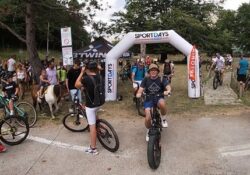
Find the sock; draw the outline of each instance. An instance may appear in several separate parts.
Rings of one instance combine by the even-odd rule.
[[[14,115],[14,110],[10,110],[10,115]]]

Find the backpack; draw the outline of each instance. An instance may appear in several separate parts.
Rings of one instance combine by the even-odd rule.
[[[94,101],[91,103],[95,106],[100,106],[104,104],[105,102],[105,92],[104,83],[101,75],[99,74],[97,74],[97,77],[99,78],[95,78],[92,76],[87,75],[90,79],[94,85]]]
[[[168,75],[171,74],[171,67],[170,63],[165,63],[164,66],[164,70],[163,71],[164,75]]]

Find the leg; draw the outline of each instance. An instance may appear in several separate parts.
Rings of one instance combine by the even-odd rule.
[[[92,108],[86,107],[86,112],[88,123],[90,127],[90,148],[92,149],[96,149],[96,140],[97,136],[96,129],[96,117],[97,119],[96,113],[98,109],[99,108]]]
[[[49,103],[49,106],[51,114],[52,119],[56,119],[55,118],[53,111],[53,107],[51,103]]]
[[[166,115],[167,111],[166,108],[165,101],[162,97],[160,100],[159,98],[158,105],[159,109],[160,107],[162,121],[162,125],[164,128],[168,127],[168,122],[167,124]]]
[[[151,117],[150,108],[145,108],[145,126],[148,130],[151,126]]]
[[[10,99],[9,102],[10,115],[14,115],[14,104],[13,100]]]

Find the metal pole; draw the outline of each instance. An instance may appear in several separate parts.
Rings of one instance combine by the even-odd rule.
[[[48,58],[49,52],[49,29],[50,25],[48,21],[47,35],[47,51],[46,55]]]

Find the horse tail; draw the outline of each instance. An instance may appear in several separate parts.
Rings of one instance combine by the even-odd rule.
[[[59,85],[54,85],[53,92],[54,90],[54,94],[55,94],[57,98],[61,96],[61,86]]]

